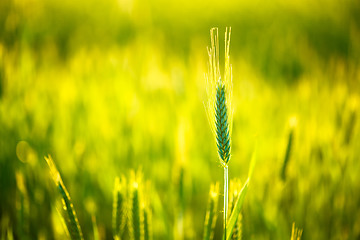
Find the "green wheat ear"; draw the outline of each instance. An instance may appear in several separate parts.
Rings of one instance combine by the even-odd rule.
[[[144,228],[144,240],[152,240],[151,222],[151,218],[150,209],[146,206],[144,206],[143,211],[143,218],[144,218],[143,222]]]
[[[205,220],[204,229],[204,234],[203,239],[206,240],[212,240],[214,235],[214,229],[216,224],[217,216],[217,210],[219,194],[218,195],[219,189],[219,183],[217,182],[216,184],[212,184],[210,188],[210,191],[208,203]]]
[[[134,240],[140,240],[141,232],[141,222],[140,211],[139,194],[138,187],[136,186],[134,186],[132,190],[132,198],[131,207],[132,209],[131,214],[131,218],[133,237]]]
[[[221,160],[225,165],[229,162],[230,156],[230,134],[228,116],[226,102],[226,95],[225,86],[220,79],[217,86],[216,93],[215,118],[216,117],[215,121],[216,131],[216,140],[218,151],[219,156]]]
[[[141,208],[141,196],[140,198],[141,190],[140,192],[141,184],[141,178],[140,174],[135,175],[135,172],[131,172],[131,177],[129,189],[130,190],[129,217],[129,225],[130,239],[134,240],[138,240],[143,239],[144,234],[143,229],[143,215],[140,206]]]
[[[120,239],[125,226],[126,221],[125,220],[125,191],[126,181],[123,177],[120,183],[120,179],[116,176],[115,183],[113,197],[113,214],[112,219],[113,229],[113,233],[114,239]]]
[[[211,39],[211,47],[208,49],[209,65],[208,73],[206,74],[208,101],[206,108],[209,122],[216,139],[216,143],[220,160],[223,166],[227,165],[230,159],[231,153],[231,138],[233,114],[231,105],[232,99],[232,68],[230,64],[230,55],[229,57],[230,42],[231,28],[227,28],[225,34],[225,64],[223,77],[221,76],[219,64],[219,52],[218,29],[213,27],[210,31]]]
[[[62,213],[67,228],[70,236],[72,240],[81,240],[83,239],[83,235],[76,214],[69,194],[61,178],[60,174],[57,169],[53,160],[49,154],[45,159],[50,169],[50,172],[53,179],[62,198],[63,210],[64,211],[58,211]]]

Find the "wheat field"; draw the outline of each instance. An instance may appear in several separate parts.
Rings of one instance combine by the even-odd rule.
[[[223,1],[103,0],[56,1],[46,0],[1,0],[0,5],[0,239],[132,239],[136,240],[239,239],[360,239],[360,20],[360,2],[355,0],[275,1]],[[218,60],[211,54],[215,26],[218,32]]]

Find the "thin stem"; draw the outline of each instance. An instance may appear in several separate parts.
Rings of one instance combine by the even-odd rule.
[[[227,230],[227,220],[228,202],[228,167],[227,163],[224,167],[224,235],[226,240],[227,238],[226,234]]]

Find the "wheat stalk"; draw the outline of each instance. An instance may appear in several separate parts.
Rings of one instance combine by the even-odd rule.
[[[207,110],[209,121],[216,138],[216,143],[218,151],[218,155],[221,163],[224,169],[224,228],[225,240],[227,232],[226,228],[227,224],[228,200],[228,163],[231,157],[231,143],[232,121],[232,110],[231,106],[232,90],[232,69],[231,69],[229,52],[230,42],[231,28],[226,28],[225,37],[225,65],[223,78],[221,78],[219,63],[219,52],[218,29],[213,27],[210,31],[211,39],[211,47],[208,48],[209,64],[208,74],[206,74],[208,98]]]

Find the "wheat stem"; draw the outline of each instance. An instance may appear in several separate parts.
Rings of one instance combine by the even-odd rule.
[[[227,224],[227,220],[228,202],[228,167],[227,164],[224,168],[224,228],[225,240],[226,238]]]
[[[212,129],[215,134],[217,149],[219,158],[224,170],[224,234],[226,239],[227,231],[228,194],[228,163],[231,157],[231,137],[232,115],[231,103],[232,91],[232,69],[231,69],[229,52],[230,42],[231,28],[227,28],[225,34],[225,59],[224,57],[225,65],[223,77],[221,77],[219,63],[219,52],[218,29],[213,27],[210,31],[211,39],[211,46],[208,50],[209,60],[209,69],[207,77],[207,81],[209,85],[207,89],[209,98],[208,107],[208,116],[211,123]]]

